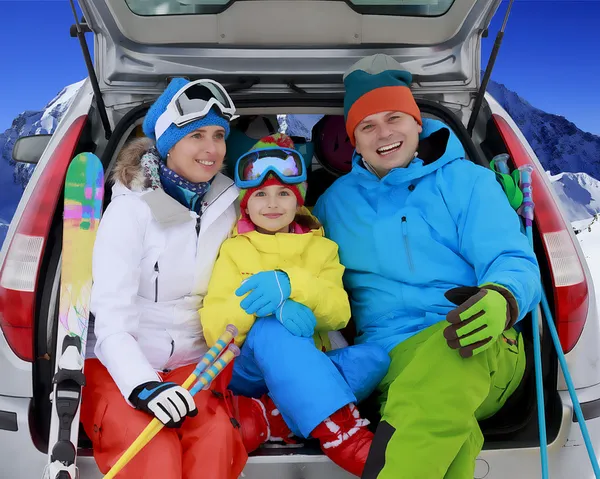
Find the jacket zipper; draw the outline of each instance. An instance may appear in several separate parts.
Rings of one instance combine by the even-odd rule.
[[[402,216],[402,230],[405,248],[410,272],[414,272],[414,266],[411,253],[408,235],[407,230],[407,220],[406,216]]]
[[[232,184],[226,188],[222,191],[214,198],[212,199],[210,203],[204,204],[200,211],[200,213],[196,219],[196,230],[198,237],[200,232],[201,226],[201,218],[204,212],[224,194],[235,185]]]
[[[159,272],[159,268],[158,261],[157,261],[154,266],[155,278],[155,298],[154,303],[158,302],[158,286]]]

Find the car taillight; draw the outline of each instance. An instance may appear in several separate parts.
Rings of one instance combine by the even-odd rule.
[[[553,287],[555,321],[562,348],[565,353],[571,351],[581,336],[587,318],[589,298],[589,292],[584,270],[569,231],[570,226],[563,218],[552,196],[548,185],[541,177],[545,174],[532,159],[519,138],[505,119],[497,114],[493,114],[493,119],[510,154],[517,168],[529,163],[535,167],[532,176],[533,197],[535,205],[535,222],[542,239],[550,267]]]
[[[77,118],[71,125],[49,159],[23,211],[6,255],[0,277],[0,326],[7,341],[14,353],[21,359],[29,362],[33,361],[33,340],[36,294],[39,271],[51,225],[62,192],[67,169],[74,154],[87,119],[85,115]]]

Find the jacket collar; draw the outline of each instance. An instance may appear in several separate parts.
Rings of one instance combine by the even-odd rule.
[[[140,197],[150,208],[154,219],[161,225],[166,227],[187,222],[197,217],[196,213],[191,211],[169,195],[161,188],[148,190],[142,193]],[[219,172],[215,177],[209,190],[202,201],[201,215],[202,219],[201,226],[201,232],[204,230],[238,198],[239,193],[232,180]]]
[[[286,257],[299,257],[314,237],[324,237],[322,228],[301,234],[289,233],[277,233],[273,235],[259,233],[255,231],[251,231],[240,235],[246,238],[253,246],[256,250],[262,253],[279,254]]]

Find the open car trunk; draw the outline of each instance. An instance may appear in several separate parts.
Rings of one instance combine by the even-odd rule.
[[[58,216],[53,227],[51,256],[46,260],[48,274],[40,298],[41,312],[37,322],[36,363],[34,382],[34,433],[38,447],[43,450],[47,445],[50,415],[49,395],[54,367],[51,360],[55,353],[52,345],[56,344],[55,337],[58,318],[58,286],[61,228],[62,224]],[[485,449],[524,448],[539,445],[536,416],[535,390],[531,344],[529,344],[527,374],[521,386],[500,412],[492,418],[481,423],[485,438]],[[289,92],[284,99],[259,95],[255,97],[241,92],[233,95],[236,104],[245,106],[238,111],[242,115],[241,122],[247,114],[269,114],[297,112],[310,113],[313,118],[318,113],[341,114],[341,98],[331,98],[307,102],[302,94]],[[437,102],[419,98],[418,103],[424,116],[440,119],[454,130],[463,143],[469,160],[487,167],[489,160],[503,149],[498,135],[490,128],[477,134],[484,140],[479,144],[474,144],[463,125],[454,113]],[[548,435],[549,443],[557,436],[561,418],[561,402],[556,390],[557,364],[549,335],[545,333],[543,343],[544,378]],[[140,105],[127,113],[119,122],[111,139],[104,150],[97,152],[106,168],[113,167],[113,161],[127,139],[140,133],[136,125],[140,125],[147,109],[147,105]],[[308,454],[317,457],[321,456],[318,445],[309,441],[301,446],[264,446],[252,455],[263,458],[257,463],[249,463],[250,472],[258,465],[265,467],[272,464],[274,468],[282,466],[278,458],[291,454]],[[372,398],[359,406],[375,427],[379,419],[377,410]],[[80,436],[81,455],[91,455],[91,444],[82,432]],[[525,338],[531,343],[530,316],[522,321]],[[259,468],[247,477],[289,477],[272,475],[260,476],[267,470]],[[539,258],[543,277],[550,278],[545,258]],[[336,178],[332,175],[319,184],[320,193]],[[106,184],[106,205],[110,200],[110,185]],[[320,164],[316,159],[313,163],[313,173],[319,170]],[[316,187],[309,176],[309,190]],[[310,144],[310,132],[304,136]],[[538,244],[535,250],[544,251]]]
[[[346,0],[261,0],[251,1],[197,0],[79,0],[87,23],[95,34],[95,66],[101,90],[109,107],[116,102],[113,92],[146,92],[154,94],[162,91],[171,76],[184,76],[191,78],[207,77],[237,85],[237,89],[256,86],[271,90],[299,88],[307,92],[327,94],[341,83],[343,72],[361,57],[381,51],[393,56],[413,74],[415,93],[453,92],[457,103],[467,105],[480,85],[480,40],[501,0],[402,0],[394,1]]]

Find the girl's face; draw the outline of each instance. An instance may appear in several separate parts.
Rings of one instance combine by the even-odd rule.
[[[193,183],[208,182],[221,170],[225,156],[226,149],[225,138],[225,130],[219,125],[203,127],[192,132],[176,143],[167,156],[166,166],[185,179]]]
[[[269,185],[258,190],[253,193],[248,200],[246,212],[255,226],[257,231],[264,234],[274,234],[280,232],[285,233],[289,232],[289,226],[293,221],[298,210],[297,199],[293,191],[285,186],[279,185]]]

